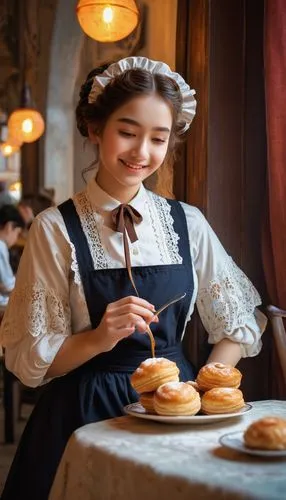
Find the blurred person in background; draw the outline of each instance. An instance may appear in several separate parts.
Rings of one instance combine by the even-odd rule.
[[[24,197],[18,204],[18,208],[19,212],[23,219],[25,223],[27,231],[29,229],[33,221],[34,217],[34,213],[31,202],[27,201],[26,201]]]
[[[24,228],[19,235],[18,239],[9,252],[10,256],[10,261],[14,274],[16,274],[26,241],[28,236],[29,230],[36,215],[42,211],[54,205],[53,199],[53,195],[47,190],[42,189],[35,195],[26,195],[22,197],[17,206],[19,212],[25,224]]]
[[[15,277],[10,263],[9,250],[16,242],[22,230],[25,226],[25,223],[17,208],[12,205],[5,205],[0,208],[0,308],[5,308],[8,302],[9,296],[15,285]]]
[[[55,205],[54,198],[54,189],[47,189],[41,188],[37,194],[25,194],[21,199],[18,204],[18,208],[28,227],[30,226],[33,219],[36,216],[42,211]]]

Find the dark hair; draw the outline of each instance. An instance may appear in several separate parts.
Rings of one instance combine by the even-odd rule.
[[[153,73],[140,68],[130,69],[115,77],[109,82],[94,103],[88,103],[88,97],[91,90],[94,77],[106,69],[108,65],[90,72],[86,81],[81,88],[80,95],[80,99],[76,109],[77,126],[79,131],[84,137],[88,137],[88,124],[94,124],[97,128],[99,132],[103,130],[106,123],[111,114],[134,97],[146,94],[157,93],[171,107],[173,118],[173,125],[169,145],[169,151],[171,152],[177,142],[185,124],[177,120],[182,106],[182,95],[178,84],[171,78],[163,74]]]
[[[18,227],[23,228],[25,228],[25,223],[17,208],[15,206],[11,205],[3,205],[0,209],[0,228],[2,228],[9,222],[11,222],[14,228]]]

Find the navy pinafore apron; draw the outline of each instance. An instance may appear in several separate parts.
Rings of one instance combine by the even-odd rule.
[[[2,500],[18,500],[23,497],[32,500],[47,500],[58,465],[69,437],[75,429],[89,423],[123,415],[123,407],[139,399],[129,382],[130,375],[144,359],[151,357],[149,336],[136,332],[129,337],[119,342],[112,351],[98,355],[78,368],[48,383],[33,411],[24,431],[8,476],[2,496]],[[192,366],[184,357],[181,345],[181,337],[193,292],[193,277],[186,218],[179,201],[169,200],[174,221],[174,229],[179,236],[179,252],[183,260],[182,264],[133,267],[132,271],[139,295],[153,304],[156,308],[178,293],[186,291],[186,297],[161,313],[158,324],[154,323],[151,327],[156,341],[156,357],[165,357],[176,362],[180,370],[180,380],[184,381],[194,379]],[[75,246],[78,264],[92,327],[97,328],[108,304],[126,296],[135,295],[125,268],[94,270],[92,259],[86,238],[72,200],[68,200],[58,207],[63,217],[71,240]]]

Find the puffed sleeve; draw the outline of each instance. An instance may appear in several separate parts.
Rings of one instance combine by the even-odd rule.
[[[42,214],[35,219],[30,229],[28,238],[17,273],[16,284],[11,296],[1,325],[0,336],[0,342],[5,348],[5,361],[7,368],[11,371],[27,386],[35,387],[41,384],[48,369],[63,342],[71,333],[71,316],[69,302],[69,247],[53,216],[57,208],[52,208]]]
[[[261,348],[261,336],[266,326],[267,321],[265,315],[256,308],[261,304],[261,299],[256,289],[244,273],[226,252],[216,235],[201,212],[196,208],[183,203],[182,205],[186,215],[189,234],[191,253],[193,261],[194,270],[197,276],[198,288],[196,302],[202,322],[209,335],[209,343],[216,344],[225,337],[240,344],[242,357],[254,356],[258,354]]]

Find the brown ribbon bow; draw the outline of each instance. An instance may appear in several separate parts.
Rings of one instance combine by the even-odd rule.
[[[131,262],[130,253],[127,235],[127,233],[132,244],[139,239],[138,238],[134,227],[134,223],[139,224],[143,219],[140,213],[135,209],[131,206],[127,204],[121,204],[115,209],[111,211],[112,229],[123,234],[125,261],[128,272],[129,277],[133,287],[138,297],[139,295],[133,279],[131,267]]]

